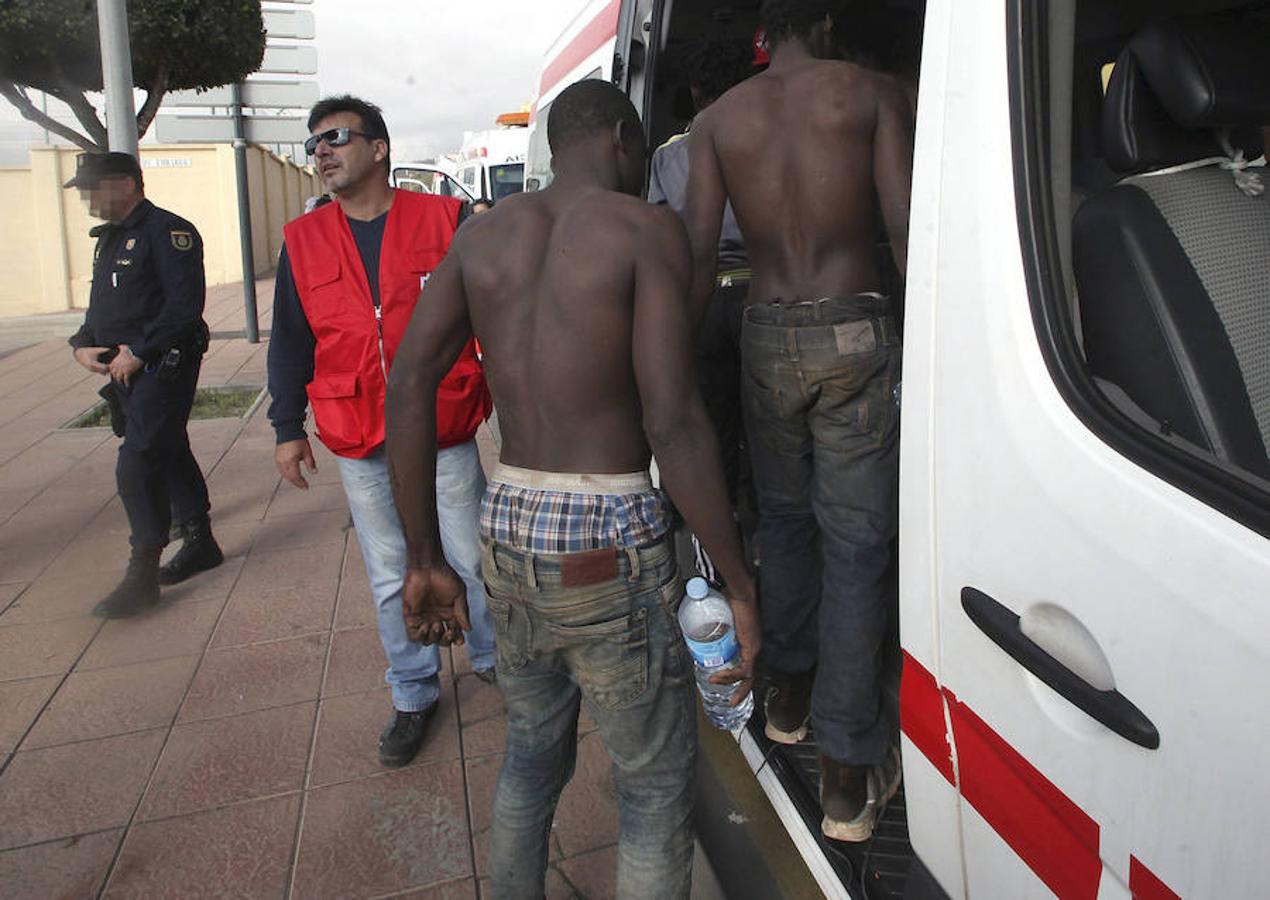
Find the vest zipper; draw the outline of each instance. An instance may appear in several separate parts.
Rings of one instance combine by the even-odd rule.
[[[386,359],[384,347],[383,324],[383,317],[381,305],[375,303],[374,310],[376,324],[379,359],[382,372],[386,387],[388,378]]]

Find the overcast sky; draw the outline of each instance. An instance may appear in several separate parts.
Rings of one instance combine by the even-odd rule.
[[[587,0],[428,0],[419,3],[395,0],[315,0],[320,87],[323,93],[352,92],[381,105],[393,140],[393,156],[402,161],[458,150],[463,131],[491,128],[498,114],[517,110],[533,100],[546,49]]]
[[[316,0],[305,8],[315,13],[319,72],[315,77],[323,94],[353,93],[378,104],[384,110],[396,160],[416,159],[459,150],[463,131],[493,127],[496,115],[517,110],[533,100],[546,49],[585,4],[584,0]],[[23,120],[12,106],[0,98],[0,165],[26,165],[26,145],[43,142],[43,131]]]

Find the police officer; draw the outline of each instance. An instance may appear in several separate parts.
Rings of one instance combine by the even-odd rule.
[[[202,241],[193,224],[145,200],[141,169],[133,155],[115,152],[79,155],[76,175],[63,186],[78,188],[94,217],[106,220],[89,233],[97,238],[89,305],[84,325],[69,339],[76,361],[92,372],[110,375],[104,394],[124,420],[117,430],[123,437],[117,463],[117,485],[131,528],[131,557],[123,581],[93,609],[95,615],[116,618],[132,615],[158,603],[160,584],[172,584],[220,564],[224,557],[211,532],[207,486],[189,445],[187,425],[209,332],[202,318],[205,296]],[[183,545],[173,559],[160,569],[159,558],[171,532],[184,537]]]

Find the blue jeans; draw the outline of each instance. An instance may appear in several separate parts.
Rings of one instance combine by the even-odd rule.
[[[759,511],[763,653],[769,667],[788,674],[817,670],[812,696],[812,724],[820,751],[840,762],[858,765],[881,763],[893,731],[881,707],[881,651],[891,602],[885,586],[898,519],[898,407],[896,396],[902,351],[888,301],[870,294],[797,305],[764,305],[747,307],[742,333],[743,397]]]
[[[639,549],[617,550],[617,578],[576,588],[562,586],[560,556],[534,556],[485,540],[484,568],[489,604],[498,637],[498,677],[507,710],[507,751],[498,781],[493,817],[490,877],[495,900],[539,900],[543,895],[549,835],[557,802],[575,767],[579,707],[584,702],[613,761],[613,775],[620,815],[617,890],[619,900],[681,899],[689,896],[694,845],[692,777],[696,750],[696,718],[692,670],[675,617],[682,587],[669,538]]]
[[[383,448],[362,459],[336,457],[378,613],[379,634],[389,664],[384,678],[391,687],[394,707],[403,712],[419,711],[431,705],[439,695],[438,673],[440,662],[438,647],[414,643],[407,637],[402,610],[402,588],[406,556],[404,536],[392,496],[386,456]],[[474,440],[437,451],[437,507],[443,547],[447,561],[465,583],[472,631],[466,633],[466,647],[472,667],[479,672],[494,666],[494,636],[480,573],[479,509],[486,483]]]

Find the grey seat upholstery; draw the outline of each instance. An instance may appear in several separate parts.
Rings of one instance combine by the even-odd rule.
[[[1241,151],[1244,160],[1262,155],[1260,125],[1270,122],[1270,80],[1265,77],[1270,31],[1264,21],[1207,16],[1156,22],[1135,35],[1118,60],[1106,93],[1102,133],[1104,155],[1112,168],[1130,177],[1083,202],[1073,222],[1073,264],[1081,301],[1081,321],[1090,373],[1117,385],[1167,433],[1174,433],[1215,456],[1263,477],[1270,477],[1270,199],[1270,193],[1252,197],[1237,185],[1234,172],[1215,163],[1177,170],[1178,166]],[[1270,188],[1270,172],[1259,170]]]

